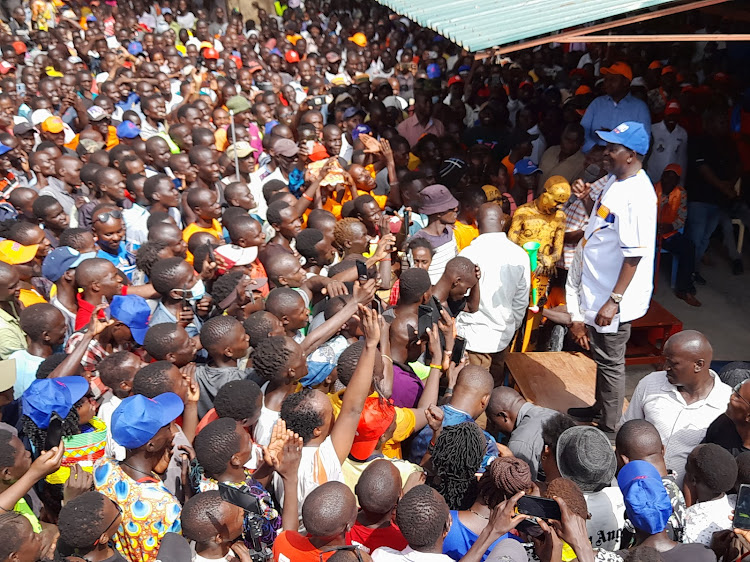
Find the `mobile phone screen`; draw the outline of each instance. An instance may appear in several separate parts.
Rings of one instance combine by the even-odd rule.
[[[547,520],[553,519],[559,521],[561,517],[561,513],[559,505],[552,499],[534,496],[522,496],[517,503],[518,512],[524,514]]]
[[[733,519],[733,528],[736,528],[746,530],[750,530],[750,485],[744,484],[740,486],[740,489],[737,498]]]

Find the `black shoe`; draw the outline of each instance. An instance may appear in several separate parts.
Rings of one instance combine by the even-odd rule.
[[[567,413],[572,417],[578,419],[576,420],[591,422],[597,416],[598,412],[594,407],[583,407],[581,408],[572,408],[568,409]]]
[[[740,275],[744,273],[744,267],[743,263],[741,259],[737,259],[732,261],[732,273],[735,275]]]
[[[701,275],[699,272],[694,272],[692,275],[693,280],[696,284],[701,285],[706,285],[706,281]]]

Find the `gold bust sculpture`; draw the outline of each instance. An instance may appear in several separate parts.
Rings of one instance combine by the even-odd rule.
[[[567,180],[561,176],[552,176],[544,183],[544,191],[533,201],[518,207],[513,217],[508,237],[512,241],[522,247],[526,242],[538,242],[540,246],[538,252],[538,266],[535,274],[549,276],[554,273],[556,263],[561,257],[563,246],[566,217],[564,212],[559,208],[570,198],[571,188]]]

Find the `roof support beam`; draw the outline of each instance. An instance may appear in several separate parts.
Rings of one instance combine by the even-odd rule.
[[[663,42],[667,43],[680,42],[739,41],[750,41],[750,34],[683,34],[661,35],[639,35],[611,35],[591,36],[587,35],[567,37],[563,39],[556,39],[557,42],[564,43],[575,43],[579,42],[598,43],[618,43],[622,42],[635,43]]]
[[[699,0],[699,1],[682,4],[625,18],[584,27],[578,27],[556,34],[541,37],[515,44],[502,46],[477,54],[477,58],[484,58],[491,56],[500,55],[554,42],[569,42],[568,38],[575,37],[577,42],[588,42],[590,38],[581,38],[590,34],[614,28],[684,12],[724,3],[730,0]]]

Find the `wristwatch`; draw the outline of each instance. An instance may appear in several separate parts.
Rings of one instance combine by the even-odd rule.
[[[612,292],[610,295],[611,300],[615,303],[619,305],[622,300],[624,295]]]

